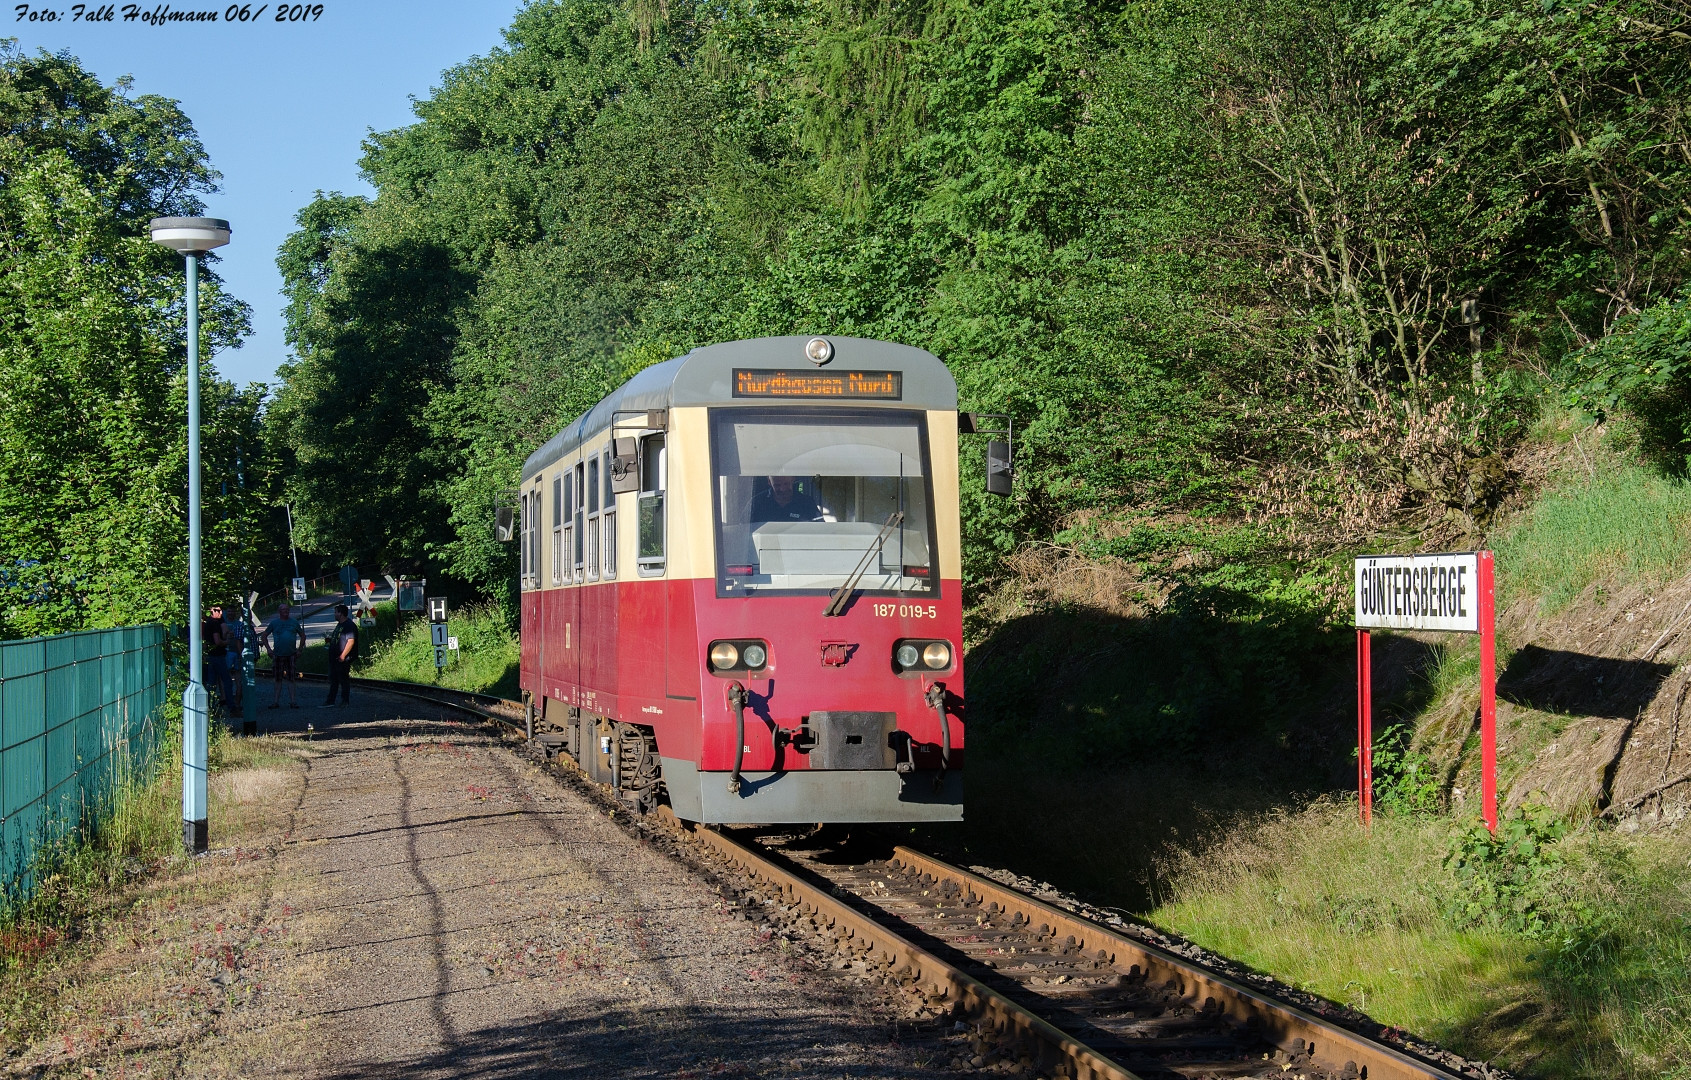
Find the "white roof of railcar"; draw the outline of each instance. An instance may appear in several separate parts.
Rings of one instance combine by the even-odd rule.
[[[724,343],[695,349],[684,355],[642,370],[531,454],[522,468],[525,479],[567,455],[611,426],[613,415],[700,405],[715,406],[845,404],[834,400],[810,398],[758,399],[733,397],[733,369],[816,370],[804,353],[811,336],[780,336]],[[935,409],[956,409],[956,384],[949,370],[935,355],[915,347],[869,339],[826,336],[835,351],[824,371],[897,371],[903,375],[900,399],[851,400],[851,406]]]

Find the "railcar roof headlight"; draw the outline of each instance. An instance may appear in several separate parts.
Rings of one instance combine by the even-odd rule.
[[[928,644],[922,651],[922,662],[930,669],[938,670],[949,666],[951,659],[951,648],[946,642],[935,641]]]
[[[745,646],[742,653],[742,658],[745,666],[749,669],[761,669],[767,661],[767,651],[763,645],[756,643],[752,643]]]
[[[907,670],[916,667],[921,661],[921,652],[915,644],[909,643],[903,643],[895,650],[895,660],[899,667]]]
[[[719,642],[712,645],[709,652],[710,665],[717,670],[724,670],[736,667],[740,659],[740,651],[734,644],[727,642]]]
[[[826,339],[818,337],[809,340],[805,346],[805,354],[810,361],[818,365],[826,364],[833,357],[833,346]]]

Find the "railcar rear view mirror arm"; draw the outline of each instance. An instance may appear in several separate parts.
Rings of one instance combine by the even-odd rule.
[[[1014,473],[1013,450],[1013,417],[1008,414],[992,414],[959,412],[959,434],[980,434],[1004,437],[989,441],[986,456],[985,490],[989,493],[1002,496],[1012,495]],[[994,429],[983,425],[1000,420],[1004,427]]]
[[[904,518],[904,512],[900,510],[892,513],[870,544],[849,577],[832,593],[823,613],[824,617],[842,616],[846,605],[869,564],[870,560],[875,557],[885,539],[892,529],[901,524]]]

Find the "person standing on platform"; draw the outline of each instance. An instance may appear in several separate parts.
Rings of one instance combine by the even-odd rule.
[[[225,661],[229,677],[230,696],[226,704],[226,713],[230,712],[229,702],[233,703],[233,713],[244,716],[245,650],[247,628],[242,620],[242,606],[238,603],[223,606],[224,620],[222,625],[225,651]]]
[[[225,717],[234,713],[234,693],[229,671],[222,605],[214,602],[202,622],[201,632],[204,663],[207,674],[215,681],[219,694],[222,712]]]
[[[284,602],[279,608],[277,617],[266,626],[263,635],[263,643],[272,660],[272,671],[275,682],[275,699],[268,708],[279,708],[282,688],[286,684],[291,708],[298,708],[296,681],[298,656],[306,641],[304,629],[300,622],[292,617],[290,605]]]
[[[329,686],[327,699],[321,707],[334,706],[337,687],[341,693],[341,705],[350,704],[350,670],[357,651],[358,637],[358,625],[351,619],[348,605],[340,604],[335,607],[337,622],[325,642],[329,665]]]

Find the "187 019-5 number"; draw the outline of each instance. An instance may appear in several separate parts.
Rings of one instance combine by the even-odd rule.
[[[872,610],[876,616],[885,617],[933,618],[937,616],[937,605],[875,603]]]

